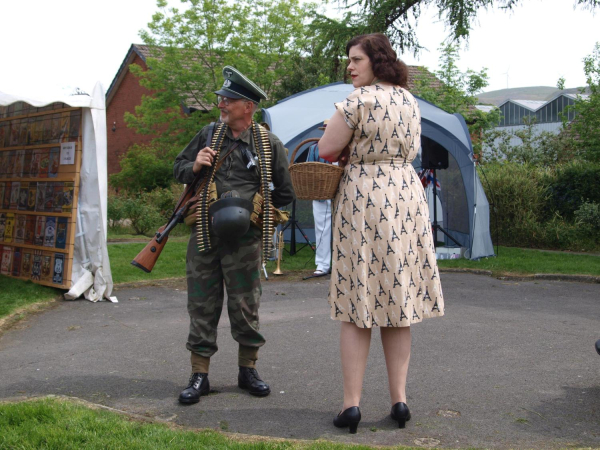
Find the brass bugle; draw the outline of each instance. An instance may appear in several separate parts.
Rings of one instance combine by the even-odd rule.
[[[283,231],[280,231],[278,235],[277,246],[278,253],[277,258],[277,267],[275,271],[272,273],[275,275],[282,275],[283,273],[280,266],[281,265],[281,261],[284,244],[283,237]]]

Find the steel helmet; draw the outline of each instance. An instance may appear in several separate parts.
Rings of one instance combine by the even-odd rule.
[[[243,236],[248,230],[250,226],[250,217],[253,210],[253,204],[251,201],[237,197],[222,198],[213,203],[209,208],[209,216],[211,221],[212,229],[219,238],[226,240],[234,240]]]

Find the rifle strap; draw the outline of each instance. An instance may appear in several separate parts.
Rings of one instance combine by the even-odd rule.
[[[213,134],[215,126],[215,122],[211,122],[208,126],[208,131],[207,136],[205,142],[205,147],[211,147],[212,143]],[[196,189],[196,194],[198,194],[200,190],[200,185],[201,187],[204,180],[200,180],[197,188]],[[197,153],[198,154],[202,148],[201,147],[201,142],[198,138]],[[205,169],[200,172],[199,176],[206,178],[206,171]]]
[[[219,160],[215,168],[215,172],[218,171],[221,166],[228,156],[240,145],[239,142],[236,142],[225,155],[224,157]],[[201,184],[198,188],[195,195],[189,199],[187,203],[191,205],[199,200],[202,191],[204,187],[204,184]]]
[[[209,147],[212,143],[213,134],[215,126],[215,122],[211,122],[209,125],[207,136],[205,144],[206,147]],[[200,140],[198,143],[198,153],[201,149],[200,148]]]
[[[189,209],[198,198],[198,195],[200,188],[203,184],[203,180],[206,176],[205,170],[201,170],[199,174],[195,178],[193,182],[187,185],[184,192],[177,203],[169,220],[168,223],[173,220],[177,213],[183,210],[184,211],[183,215],[187,217]],[[208,126],[208,132],[205,144],[206,147],[210,146],[215,125],[215,122],[211,122]],[[180,203],[187,194],[187,188],[195,190],[195,195],[189,199],[182,205]],[[198,139],[196,155],[201,149],[202,142]],[[194,185],[198,185],[195,188]]]

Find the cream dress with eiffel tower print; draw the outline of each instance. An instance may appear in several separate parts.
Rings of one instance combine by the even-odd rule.
[[[333,203],[333,237],[332,270],[329,297],[332,319],[354,323],[363,328],[409,326],[426,318],[444,315],[444,302],[436,260],[428,208],[423,187],[411,163],[419,151],[421,139],[421,116],[417,101],[408,91],[399,87],[380,83],[355,89],[343,102],[334,104],[354,131],[350,145],[350,157]]]

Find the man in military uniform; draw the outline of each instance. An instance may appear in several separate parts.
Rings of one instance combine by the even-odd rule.
[[[260,377],[255,368],[259,349],[266,341],[259,331],[259,319],[258,312],[260,297],[261,240],[267,229],[252,226],[241,236],[224,236],[213,229],[206,205],[207,188],[200,196],[197,221],[192,230],[187,252],[188,311],[190,318],[190,331],[186,347],[191,351],[192,374],[188,385],[180,394],[179,401],[186,404],[199,402],[200,396],[209,393],[208,377],[210,358],[217,350],[217,329],[224,298],[224,284],[227,291],[227,306],[233,338],[239,343],[238,362],[238,386],[255,396],[267,396],[271,389]],[[288,162],[284,146],[276,136],[260,127],[252,118],[261,99],[267,99],[266,94],[256,85],[233,67],[227,66],[223,69],[224,85],[216,92],[220,111],[220,122],[226,126],[216,124],[216,128],[204,127],[177,157],[174,166],[174,176],[180,183],[191,183],[198,174],[205,176],[216,185],[217,197],[231,197],[234,191],[240,198],[252,201],[258,191],[264,196],[264,211],[287,205],[296,199],[288,170]],[[213,133],[212,145],[207,145],[207,138]],[[268,213],[264,218],[267,224]]]

